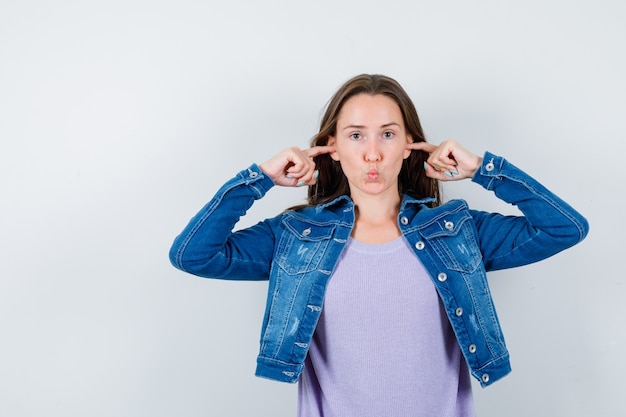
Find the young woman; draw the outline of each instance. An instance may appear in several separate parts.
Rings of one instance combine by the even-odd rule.
[[[346,82],[329,102],[319,130],[309,149],[288,148],[260,165],[253,164],[228,181],[177,237],[170,251],[171,262],[179,269],[203,277],[242,280],[270,280],[256,375],[290,383],[299,380],[299,416],[474,416],[469,374],[486,387],[510,372],[509,357],[487,283],[486,271],[514,267],[542,260],[581,241],[587,235],[588,222],[569,205],[505,159],[487,152],[480,158],[451,139],[437,146],[426,142],[414,105],[402,87],[393,79],[379,75],[360,75]],[[252,204],[274,186],[308,186],[308,202],[249,228],[233,232],[235,224]],[[463,200],[440,201],[438,181],[470,179],[499,198],[518,207],[524,216],[508,216],[471,210]]]

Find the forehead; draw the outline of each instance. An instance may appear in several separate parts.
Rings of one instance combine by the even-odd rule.
[[[379,94],[373,95],[362,93],[352,97],[345,102],[338,116],[338,125],[358,125],[362,126],[379,125],[377,126],[393,123],[403,125],[403,117],[399,106],[393,99],[385,95]]]

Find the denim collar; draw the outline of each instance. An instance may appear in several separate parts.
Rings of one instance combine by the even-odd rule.
[[[326,203],[321,204],[317,206],[320,210],[324,209],[329,208],[336,205],[352,205],[354,204],[350,197],[347,195],[342,195]]]
[[[401,210],[403,210],[409,205],[415,205],[415,204],[419,205],[424,204],[431,203],[436,201],[436,198],[432,197],[423,198],[421,199],[417,199],[408,195],[404,194],[403,193],[402,199]]]
[[[321,204],[316,207],[317,211],[319,211],[336,206],[340,206],[347,205],[351,207],[355,205],[349,195],[342,195],[327,203]],[[420,204],[425,204],[435,202],[437,198],[431,197],[417,199],[408,195],[404,194],[402,196],[401,210],[407,208],[405,207],[409,205]]]

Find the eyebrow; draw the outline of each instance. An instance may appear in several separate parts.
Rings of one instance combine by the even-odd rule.
[[[364,129],[367,127],[363,125],[349,125],[345,127],[344,126],[343,130],[352,129]],[[380,127],[385,128],[392,126],[396,126],[400,127],[400,124],[395,122],[391,122],[384,124]]]

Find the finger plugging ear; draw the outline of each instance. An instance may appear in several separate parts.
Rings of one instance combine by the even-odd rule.
[[[323,145],[321,146],[317,146],[298,152],[298,157],[294,159],[294,163],[286,171],[286,175],[290,178],[294,179],[294,185],[299,186],[312,185],[316,184],[319,175],[319,171],[316,167],[315,158],[321,155],[328,154],[336,151],[334,145]]]
[[[292,180],[291,185],[295,186],[314,185],[319,174],[316,169],[315,163],[313,160],[313,156],[304,151],[298,151],[293,157],[291,164],[289,164],[285,171],[285,177]]]

